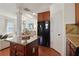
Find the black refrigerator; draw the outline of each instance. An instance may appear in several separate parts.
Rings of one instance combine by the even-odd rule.
[[[38,36],[40,37],[38,43],[39,41],[39,45],[47,47],[50,47],[50,21],[41,21],[43,22],[38,22]]]

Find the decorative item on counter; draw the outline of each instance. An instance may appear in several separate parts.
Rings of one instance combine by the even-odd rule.
[[[22,35],[22,40],[26,40],[30,39],[30,36],[28,35]]]
[[[29,36],[30,32],[27,28],[24,28],[22,35],[21,34],[22,40],[26,40],[30,39],[30,34]]]
[[[0,35],[0,40],[2,36],[3,35]]]
[[[32,36],[36,35],[36,31],[30,31],[26,28],[25,27],[21,36],[23,40],[27,40],[31,38],[29,37],[34,37]]]
[[[2,36],[1,39],[5,39],[9,36],[6,34]]]

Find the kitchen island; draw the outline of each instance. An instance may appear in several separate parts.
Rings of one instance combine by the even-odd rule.
[[[13,56],[37,56],[38,54],[38,41],[37,36],[32,36],[34,37],[30,37],[30,39],[26,40],[21,40],[20,42],[12,38],[8,38],[4,40],[10,42],[10,55]]]

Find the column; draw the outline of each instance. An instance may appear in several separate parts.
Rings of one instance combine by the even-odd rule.
[[[22,7],[20,5],[17,9],[17,31],[16,29],[17,33],[16,31],[17,37],[17,41],[20,42],[21,42],[21,30],[22,18]]]

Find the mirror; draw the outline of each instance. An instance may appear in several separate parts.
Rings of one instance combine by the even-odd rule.
[[[31,17],[27,17],[28,13],[27,15],[23,15],[22,18],[22,28],[21,32],[24,34],[29,35],[31,36],[36,35],[37,31],[37,21],[35,17],[31,15]]]

